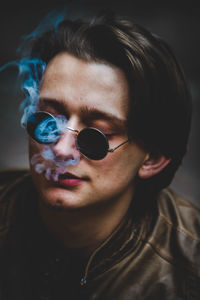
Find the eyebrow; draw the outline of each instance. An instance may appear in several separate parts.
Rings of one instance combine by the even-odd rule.
[[[116,125],[121,126],[125,126],[126,124],[126,120],[121,119],[117,117],[111,113],[110,113],[103,111],[100,110],[93,107],[91,107],[83,106],[80,110],[80,112],[84,120],[92,121],[97,120],[103,120],[111,122],[115,124]]]
[[[39,97],[38,101],[38,105],[40,109],[40,106],[52,107],[53,108],[59,113],[63,113],[64,110],[66,113],[66,109],[63,103],[53,99],[47,98]]]
[[[103,120],[108,121],[119,127],[123,127],[127,125],[127,121],[123,119],[117,118],[114,114],[103,111],[93,107],[89,107],[85,105],[80,108],[80,114],[83,120],[89,122],[91,122],[95,120]],[[68,114],[68,110],[65,103],[61,101],[59,101],[55,99],[45,98],[41,97],[40,99],[39,97],[39,104],[44,105],[48,107],[49,106],[53,108],[59,113],[63,114],[63,112],[67,114]]]

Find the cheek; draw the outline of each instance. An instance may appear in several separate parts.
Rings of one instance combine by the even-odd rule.
[[[36,142],[30,139],[29,140],[29,162],[31,173],[33,177],[38,178],[42,177],[40,173],[36,171],[36,165],[43,163],[44,160],[41,155],[42,151],[42,146]]]
[[[35,154],[40,152],[40,151],[39,147],[40,148],[38,143],[37,143],[30,138],[29,139],[29,144],[28,142],[29,150],[29,158],[30,158]]]
[[[29,139],[29,145],[28,143],[29,149],[29,158],[30,162],[31,160],[35,154],[36,155],[39,157],[44,150],[44,145],[42,145],[31,139]]]
[[[29,153],[29,161],[30,167],[32,170],[32,165],[31,161],[33,157],[34,154],[38,153],[37,147],[34,142],[30,139],[29,140],[29,145],[28,143]]]
[[[40,175],[36,172],[35,172],[34,168],[34,164],[32,162],[33,158],[34,160],[34,155],[36,155],[40,153],[40,151],[38,145],[38,144],[31,139],[29,139],[29,145],[28,143],[29,153],[29,162],[32,175],[36,174],[37,176],[37,174]]]
[[[101,161],[94,163],[93,167],[97,177],[104,181],[108,181],[112,180],[116,182],[122,182],[124,181],[129,182],[133,182],[137,176],[139,170],[144,161],[146,153],[136,146],[131,145],[124,150],[120,149],[117,149],[116,152],[110,153]]]

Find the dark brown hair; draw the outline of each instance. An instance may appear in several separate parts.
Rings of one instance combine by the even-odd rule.
[[[116,66],[123,70],[129,83],[131,99],[127,126],[129,137],[145,149],[156,155],[160,153],[171,159],[170,163],[161,173],[147,180],[142,180],[138,179],[140,185],[152,192],[156,192],[169,185],[178,167],[181,163],[186,150],[191,120],[191,103],[190,96],[184,75],[180,66],[170,48],[161,38],[153,34],[144,28],[130,21],[123,18],[118,18],[112,14],[100,14],[90,21],[83,21],[77,20],[73,21],[67,20],[62,21],[55,30],[51,30],[36,39],[32,44],[31,57],[38,57],[47,63],[59,52],[66,51],[81,59],[88,61],[95,61],[102,62]]]

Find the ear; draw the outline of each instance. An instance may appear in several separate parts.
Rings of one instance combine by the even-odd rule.
[[[138,176],[141,178],[146,179],[151,177],[159,173],[160,172],[170,163],[171,159],[172,158],[167,158],[163,155],[161,154],[153,155],[147,154],[143,164],[140,168],[138,172]]]

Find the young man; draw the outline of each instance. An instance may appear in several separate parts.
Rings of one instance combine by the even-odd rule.
[[[29,135],[30,163],[31,174],[12,174],[2,175],[1,210],[1,289],[2,299],[116,299],[120,300],[139,299],[199,299],[200,265],[200,233],[199,210],[169,189],[165,189],[170,183],[186,151],[191,115],[191,106],[189,92],[181,69],[170,49],[162,40],[143,28],[126,20],[121,20],[109,15],[101,15],[90,22],[74,21],[62,21],[56,29],[43,34],[31,42],[31,49],[27,61],[37,60],[37,67],[34,73],[34,79],[41,64],[45,67],[39,82],[37,100],[30,96],[23,121]]]

